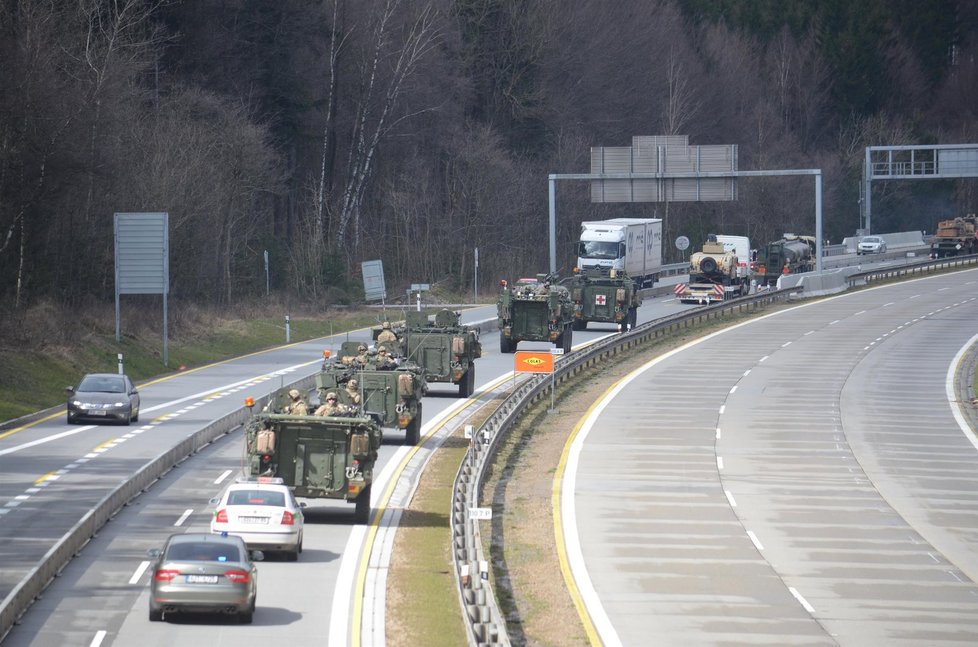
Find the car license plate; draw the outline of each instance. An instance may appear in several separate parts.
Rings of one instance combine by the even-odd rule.
[[[90,410],[89,412],[88,410],[88,415],[97,416],[103,416],[107,415],[107,412],[103,410]]]
[[[243,516],[238,518],[241,523],[254,524],[267,524],[269,519],[268,517]]]
[[[216,584],[218,581],[218,575],[200,575],[190,574],[186,576],[186,582],[189,583],[212,584]]]

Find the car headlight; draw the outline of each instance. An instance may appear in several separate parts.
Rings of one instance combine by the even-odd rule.
[[[110,405],[105,405],[106,408],[120,408],[126,405],[126,403],[124,402],[116,402]]]

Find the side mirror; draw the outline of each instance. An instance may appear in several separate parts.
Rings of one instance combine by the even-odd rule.
[[[147,551],[147,555],[151,558],[155,559],[159,557],[161,554],[161,549],[157,548],[152,548]]]
[[[304,508],[308,506],[307,502],[306,502],[302,501],[304,502],[299,502],[299,506],[300,508]]]
[[[66,388],[65,386],[65,391],[70,394],[73,394],[75,391],[75,387],[73,386],[67,386]]]
[[[260,550],[254,550],[249,553],[252,561],[264,561],[264,553]]]
[[[214,497],[208,500],[210,505],[218,505],[221,499],[220,497]]]

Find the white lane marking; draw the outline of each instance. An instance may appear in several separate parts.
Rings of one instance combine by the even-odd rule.
[[[747,533],[748,536],[752,542],[759,551],[763,551],[764,547],[756,536],[754,532],[748,530]]]
[[[718,441],[721,437],[721,431],[720,427],[717,427],[715,437]]]
[[[150,565],[151,561],[142,561],[134,573],[131,577],[128,583],[132,585],[138,583],[144,573]]]
[[[940,560],[935,556],[932,553],[928,552],[928,556],[936,563],[940,563]]]
[[[885,303],[882,307],[886,307],[890,306],[894,304],[894,302],[887,302],[889,303]]]
[[[107,634],[106,630],[99,630],[91,642],[89,647],[100,647],[103,641]]]
[[[945,571],[950,575],[956,580],[961,583],[964,583],[964,579],[963,581],[955,572],[951,571]]]
[[[735,393],[737,389],[737,385],[735,385],[730,389],[729,394],[731,394]]]
[[[951,289],[947,287],[941,287],[943,288],[939,288],[938,291],[945,291]]]
[[[804,334],[804,336],[808,336],[815,333],[817,331],[813,330],[810,330]]]
[[[220,484],[229,476],[234,472],[231,470],[225,470],[212,484]]]
[[[798,600],[805,610],[812,614],[816,611],[794,587],[789,587],[789,592]]]
[[[867,310],[862,310],[857,312],[852,316],[858,316],[865,313],[866,311]]]
[[[32,487],[34,488],[29,488],[25,490],[26,492],[31,494],[39,492],[42,489],[39,487]]]
[[[724,493],[731,507],[737,507],[736,501],[735,500],[732,494],[729,490],[724,490]]]
[[[978,333],[964,344],[949,364],[945,382],[945,392],[953,417],[958,424],[961,431],[977,450],[978,448],[978,438],[971,431],[970,425],[967,422],[963,412],[963,403],[959,402],[954,387],[954,382],[955,372],[965,354],[971,346],[978,342]]]
[[[827,325],[834,325],[840,322],[840,320],[835,320],[831,322]]]
[[[717,456],[716,460],[717,464],[718,470],[723,470],[724,466],[723,462],[723,458],[721,456]]]
[[[919,298],[917,297],[922,296],[918,294],[910,297],[908,298],[910,299]]]
[[[764,356],[758,360],[758,363],[764,362],[769,356],[766,355]]]
[[[337,594],[333,596],[333,600],[330,617],[338,620],[329,624],[329,633],[328,646],[348,645],[348,637],[347,620],[350,616],[350,603],[352,597],[347,589],[346,594]],[[365,539],[368,526],[363,524],[355,524],[350,534],[342,555],[358,555]],[[337,585],[341,582],[353,583],[358,560],[354,559],[342,559],[335,581]]]
[[[193,513],[193,509],[187,509],[173,525],[176,526],[181,526],[186,519]]]
[[[12,500],[12,501],[7,502],[4,507],[11,508],[16,507],[20,505],[21,501]]]
[[[780,347],[784,348],[790,345],[793,342],[789,341],[785,343]]]
[[[719,409],[719,415],[723,415],[723,414],[725,410],[725,405],[721,405]]]
[[[86,425],[79,428],[59,433],[6,449],[0,451],[0,456],[9,454],[86,431],[93,429],[94,425]],[[140,413],[147,413],[158,410],[172,407],[190,400],[202,398],[207,394],[215,392],[216,388],[199,393],[190,395],[151,407],[142,409]],[[321,358],[310,362],[306,362],[272,372],[266,379],[287,374],[308,366],[321,363]],[[254,378],[250,378],[217,388],[225,389],[242,384],[246,384]],[[160,424],[160,421],[154,421],[145,428]],[[166,415],[159,420],[169,419]]]
[[[744,377],[747,377],[750,373],[752,369],[747,369],[743,374]]]

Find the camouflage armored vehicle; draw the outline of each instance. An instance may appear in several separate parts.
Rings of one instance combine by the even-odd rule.
[[[475,384],[475,359],[481,357],[482,350],[477,331],[461,323],[459,313],[446,309],[437,311],[432,322],[423,312],[407,312],[405,325],[401,333],[401,348],[404,355],[424,368],[427,382],[449,382],[458,385],[459,397],[468,397],[473,393]]]
[[[929,240],[931,248],[931,257],[935,259],[955,256],[961,254],[975,254],[978,250],[978,236],[975,235],[978,228],[978,219],[973,213],[965,216],[939,222],[936,232]]]
[[[551,342],[563,349],[565,353],[570,352],[572,345],[572,328],[574,320],[574,304],[566,287],[558,284],[556,275],[538,274],[536,278],[520,279],[512,287],[505,281],[501,281],[502,291],[497,303],[498,321],[500,333],[500,352],[505,353],[515,353],[519,341],[542,341]]]
[[[692,254],[690,259],[689,282],[677,285],[675,292],[681,303],[706,304],[723,301],[730,298],[748,295],[750,288],[750,280],[745,272],[741,272],[739,258],[733,250],[726,247],[714,234],[710,234],[701,251]]]
[[[298,497],[312,498],[341,499],[355,504],[355,519],[357,523],[369,523],[370,500],[373,471],[382,439],[382,429],[375,417],[362,415],[329,417],[280,413],[289,402],[287,389],[281,389],[273,395],[268,407],[252,416],[246,425],[245,437],[248,475],[253,476],[273,476],[282,478]]]
[[[569,288],[574,305],[574,313],[573,330],[584,330],[589,322],[614,323],[621,332],[632,328],[637,324],[637,310],[642,304],[642,298],[637,284],[623,272],[605,268],[594,268],[578,273],[564,284]]]
[[[402,358],[396,367],[387,368],[377,365],[375,354],[364,366],[354,360],[359,342],[343,342],[339,357],[327,359],[316,379],[317,392],[321,402],[327,392],[336,392],[340,403],[354,405],[346,388],[348,381],[357,378],[361,402],[361,411],[378,416],[383,427],[405,431],[405,442],[410,445],[415,445],[419,442],[422,419],[422,399],[427,391],[424,369],[417,364]]]

